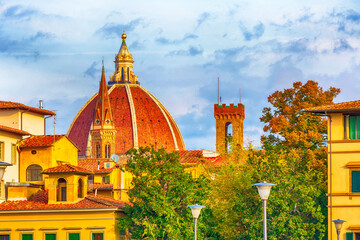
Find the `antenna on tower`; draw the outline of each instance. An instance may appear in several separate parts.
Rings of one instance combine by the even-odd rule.
[[[239,88],[239,103],[241,103],[241,88]]]
[[[54,139],[55,137],[55,133],[56,119],[56,110],[54,110],[55,114],[54,117],[53,121],[54,119],[53,124],[53,129],[54,127],[53,131]]]
[[[220,104],[220,100],[219,89],[220,86],[219,81],[219,76],[218,78],[218,106]]]

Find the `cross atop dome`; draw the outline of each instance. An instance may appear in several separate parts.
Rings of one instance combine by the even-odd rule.
[[[118,84],[123,84],[127,83],[134,84],[139,84],[138,80],[138,76],[135,75],[133,71],[133,63],[134,63],[132,55],[129,51],[126,44],[125,39],[126,41],[127,35],[125,34],[125,30],[123,30],[123,34],[121,35],[122,41],[122,43],[119,51],[118,54],[115,54],[115,69],[114,74],[110,76],[110,80],[108,83],[109,85]]]

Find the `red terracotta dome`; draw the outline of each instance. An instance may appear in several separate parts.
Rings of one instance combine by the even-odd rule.
[[[140,85],[132,70],[132,56],[128,50],[124,39],[120,50],[115,59],[115,70],[114,74],[110,76],[108,91],[108,97],[110,104],[113,125],[116,131],[115,142],[115,154],[122,154],[134,147],[147,146],[152,145],[156,148],[165,147],[168,151],[179,150],[185,150],[184,142],[181,134],[175,122],[169,113],[161,103],[148,91]],[[95,111],[99,102],[97,93],[83,106],[74,119],[68,131],[68,136],[80,149],[79,156],[90,156],[91,140],[90,133],[95,120]]]

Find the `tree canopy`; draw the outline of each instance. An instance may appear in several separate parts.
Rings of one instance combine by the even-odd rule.
[[[120,220],[119,227],[123,230],[128,229],[133,239],[191,239],[193,236],[193,221],[191,211],[187,206],[194,204],[203,204],[208,194],[209,188],[209,180],[202,176],[198,178],[193,178],[190,173],[185,172],[185,168],[179,161],[177,152],[167,153],[163,148],[157,151],[152,148],[146,147],[147,148],[133,149],[128,151],[130,158],[126,166],[126,171],[129,171],[133,176],[132,183],[133,187],[129,191],[130,202],[134,205],[125,207],[126,217]],[[201,219],[199,222],[199,239],[203,239],[204,231],[200,230],[204,228]]]

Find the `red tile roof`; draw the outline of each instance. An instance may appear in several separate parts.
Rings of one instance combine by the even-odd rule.
[[[87,175],[92,174],[94,173],[86,169],[76,166],[75,166],[68,164],[64,164],[56,167],[46,169],[41,172],[44,174],[61,173],[72,173],[85,174]]]
[[[111,159],[78,159],[78,166],[88,170],[96,174],[102,174],[111,173],[115,167],[109,168],[105,168],[104,165],[105,162],[115,162]],[[98,170],[98,166],[99,164],[99,168]]]
[[[1,125],[0,126],[0,131],[3,131],[16,134],[24,136],[25,135],[31,135],[31,134],[25,131],[9,127]]]
[[[216,165],[223,164],[225,160],[221,155],[210,157],[208,157],[204,156],[203,150],[186,150],[184,151],[177,151],[179,154],[179,161],[184,164],[199,164],[197,163]]]
[[[309,112],[318,113],[332,112],[334,113],[351,112],[359,112],[360,110],[360,100],[358,100],[356,101],[344,102],[321,106],[307,108],[303,111]]]
[[[34,135],[36,136],[31,136],[31,137],[24,140],[20,143],[20,148],[33,147],[48,147],[61,138],[65,136],[66,135]]]
[[[171,152],[175,147],[175,138],[180,150],[184,150],[185,148],[181,134],[175,122],[168,112],[161,104],[157,104],[155,98],[140,86],[129,85],[136,115],[138,142],[138,146],[149,146],[151,144],[157,148],[164,147]],[[124,153],[134,146],[133,131],[131,112],[129,101],[129,97],[123,84],[118,86],[113,86],[109,92],[110,102],[112,114],[117,132],[116,137],[115,153],[120,154]],[[69,138],[74,141],[81,150],[80,155],[85,155],[91,125],[94,120],[97,93],[93,98],[89,100],[79,112],[70,127],[68,133]],[[170,128],[174,131],[174,139]],[[170,125],[167,123],[165,115],[169,121]]]
[[[54,115],[56,114],[52,111],[47,110],[40,108],[38,108],[27,106],[23,104],[14,102],[6,101],[0,101],[0,109],[16,109],[28,111],[39,114],[44,115]]]
[[[0,211],[10,211],[33,210],[51,210],[51,209],[55,210],[78,209],[101,209],[108,208],[116,210],[117,209],[123,209],[128,202],[116,200],[108,198],[91,195],[86,196],[85,198],[76,203],[66,203],[52,204],[48,204],[48,191],[41,190],[33,195],[27,200],[17,201],[6,201],[0,204]]]

